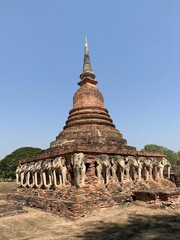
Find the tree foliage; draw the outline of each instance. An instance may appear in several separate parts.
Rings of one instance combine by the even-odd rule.
[[[177,165],[180,166],[180,150],[178,153],[177,151],[177,156],[178,160],[177,161]]]
[[[43,150],[39,148],[27,147],[23,147],[14,151],[10,154],[5,157],[5,158],[0,161],[0,178],[1,178],[5,179],[10,178],[14,179],[15,177],[15,171],[17,167],[19,160],[25,159],[26,158],[35,156],[39,155],[42,151]]]
[[[164,154],[165,156],[166,154],[166,158],[171,162],[171,164],[177,165],[180,160],[180,152],[176,153],[173,151],[165,147],[153,144],[148,144],[150,145],[145,145],[143,151],[154,152],[159,152]]]

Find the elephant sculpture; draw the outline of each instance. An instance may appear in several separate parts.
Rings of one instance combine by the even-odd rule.
[[[51,164],[52,159],[46,159],[46,160],[42,162],[42,166],[41,166],[43,181],[44,187],[49,189],[52,185],[52,162]]]
[[[21,165],[21,164],[17,166],[15,174],[16,174],[16,182],[20,187],[21,183],[21,173],[22,175],[24,165]]]
[[[132,180],[136,180],[138,168],[138,163],[135,157],[133,156],[127,156],[125,159],[125,166],[126,176],[126,180],[130,180],[130,176],[132,179]]]
[[[66,161],[64,157],[59,157],[55,158],[52,162],[52,166],[53,174],[54,183],[55,187],[58,187],[62,185],[65,185],[66,181],[67,169],[66,164],[65,166]]]
[[[164,178],[164,167],[167,166],[168,178],[169,180],[170,176],[170,173],[171,165],[169,161],[164,157],[159,162],[157,166],[157,167],[159,171],[159,176],[160,178]]]
[[[157,180],[159,179],[161,174],[160,172],[162,172],[161,167],[163,167],[160,162],[158,158],[154,157],[150,157],[149,160],[151,161],[152,167],[152,179]]]
[[[43,179],[41,171],[42,171],[42,161],[39,161],[35,163],[34,166],[34,175],[35,187],[40,188],[42,187],[43,183]]]
[[[149,181],[147,180],[152,180],[153,178],[153,159],[151,158],[145,158],[144,161],[144,166],[146,170],[147,175],[146,176],[146,180]]]
[[[21,170],[22,170],[20,175],[21,181],[21,186],[26,187],[27,187],[27,176],[29,167],[29,163],[24,163],[22,166]]]
[[[34,187],[35,182],[34,169],[35,164],[36,163],[32,162],[28,164],[26,171],[26,186],[31,188]]]
[[[26,167],[26,164],[19,164],[16,169],[16,182],[19,186],[23,186],[22,185],[25,179],[24,180],[25,175],[24,177],[24,171]]]
[[[102,155],[97,155],[95,158],[95,162],[97,163],[96,170],[98,179],[98,183],[101,183],[101,179],[105,185],[108,185],[109,181],[110,170],[111,166],[110,160],[108,155],[104,154],[100,154]]]
[[[142,179],[149,181],[147,180],[152,179],[152,174],[153,164],[151,159],[143,156],[142,157],[138,157],[137,161],[138,163],[138,180],[141,180],[142,176],[144,178]]]
[[[83,153],[74,153],[71,157],[71,163],[73,168],[74,180],[74,184],[76,187],[80,187],[80,179],[82,187],[85,183],[86,169],[87,155],[86,155]]]
[[[111,168],[112,174],[112,178],[113,182],[116,182],[118,179],[122,184],[124,180],[125,163],[125,161],[123,157],[119,155],[116,155],[112,157],[111,160],[112,165]]]
[[[142,177],[142,175],[145,175],[143,174],[142,173],[143,169],[144,171],[144,165],[145,157],[139,157],[137,158],[138,168],[138,180],[140,181]]]

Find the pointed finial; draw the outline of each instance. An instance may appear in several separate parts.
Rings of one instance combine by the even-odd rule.
[[[85,38],[84,53],[83,71],[83,72],[80,76],[80,77],[82,80],[86,77],[87,79],[87,77],[93,79],[95,78],[95,76],[92,70],[90,59],[88,47],[88,41],[86,36]]]
[[[88,46],[88,42],[87,37],[85,37],[85,41],[84,52],[84,59],[83,68],[83,72],[92,72],[91,64],[89,54]]]
[[[89,48],[88,47],[88,40],[86,35],[85,40],[85,47]]]

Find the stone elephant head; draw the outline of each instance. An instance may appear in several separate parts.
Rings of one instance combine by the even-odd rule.
[[[22,171],[22,166],[23,165],[19,164],[16,169],[15,173],[18,174],[20,174]]]
[[[125,160],[127,164],[128,164],[136,168],[138,168],[138,164],[137,159],[133,156],[127,156]]]
[[[161,161],[161,163],[165,166],[171,166],[171,164],[168,160],[168,158],[167,160],[164,156]]]
[[[137,158],[138,168],[143,168],[143,166],[145,163],[147,159],[148,158],[144,157],[141,156]]]
[[[66,159],[65,158],[60,156],[61,157],[56,157],[52,162],[52,169],[61,168],[67,165],[64,163],[66,163]]]
[[[75,186],[79,187],[80,185],[80,178],[81,180],[81,184],[84,185],[85,181],[86,169],[87,157],[88,156],[83,153],[74,153],[71,157],[71,163],[73,167],[74,178],[74,182]]]
[[[119,155],[114,155],[111,159],[111,163],[114,165],[118,166],[118,165],[123,168],[125,167],[125,160],[123,156]]]
[[[109,156],[105,154],[100,154],[102,155],[97,155],[95,158],[96,163],[99,164],[109,167],[110,165],[110,160]]]
[[[51,170],[52,168],[52,159],[47,159],[43,161],[42,160],[41,170],[43,171],[47,170]]]
[[[34,168],[35,173],[36,172],[41,170],[42,168],[42,161],[39,161],[35,163]]]
[[[26,171],[29,172],[34,171],[35,167],[34,169],[35,166],[35,163],[34,162],[30,162],[27,167]]]

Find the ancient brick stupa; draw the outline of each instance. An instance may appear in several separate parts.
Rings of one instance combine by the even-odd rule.
[[[146,155],[151,156],[147,153],[144,153],[136,151],[136,147],[128,146],[126,141],[123,137],[119,130],[117,130],[107,110],[104,105],[104,99],[102,94],[97,87],[98,81],[95,80],[95,75],[92,70],[89,53],[87,39],[85,39],[84,54],[83,71],[80,76],[80,80],[78,84],[80,87],[74,95],[73,100],[73,108],[70,110],[68,119],[64,127],[63,131],[60,132],[55,141],[51,142],[49,149],[44,150],[40,156],[22,160],[21,163],[36,161],[59,156],[64,156],[68,162],[72,154],[82,152],[88,155],[88,163],[98,154],[107,154],[110,156],[117,154],[130,155]],[[157,156],[157,154],[152,154],[152,156]]]
[[[163,154],[137,151],[135,147],[128,146],[127,142],[116,128],[104,105],[104,100],[100,91],[97,87],[97,82],[91,67],[87,39],[85,43],[83,71],[80,77],[79,87],[73,98],[73,106],[63,130],[50,145],[50,148],[45,150],[38,156],[26,159],[20,161],[16,171],[17,184],[19,185],[15,194],[9,195],[9,198],[16,202],[44,209],[66,217],[78,217],[83,216],[86,212],[102,206],[111,206],[114,204],[122,204],[127,197],[131,196],[130,187],[126,188],[124,184],[128,184],[133,188],[137,186],[137,182],[144,186],[148,182],[153,182],[154,187],[157,180],[164,178],[164,167],[167,167],[168,177],[170,176],[170,164]],[[120,194],[120,192],[128,189],[128,196]]]
[[[104,99],[101,92],[96,86],[98,82],[95,79],[95,75],[92,70],[88,48],[88,43],[86,38],[85,44],[84,55],[83,71],[80,77],[80,81],[78,84],[80,87],[75,94],[73,98],[73,109],[69,112],[69,116],[63,131],[58,135],[55,141],[51,143],[51,148],[58,147],[66,150],[63,150],[63,153],[69,152],[80,151],[87,153],[91,153],[95,154],[104,153],[116,154],[122,150],[137,150],[133,147],[127,146],[127,141],[123,139],[122,135],[116,128],[104,105]]]

